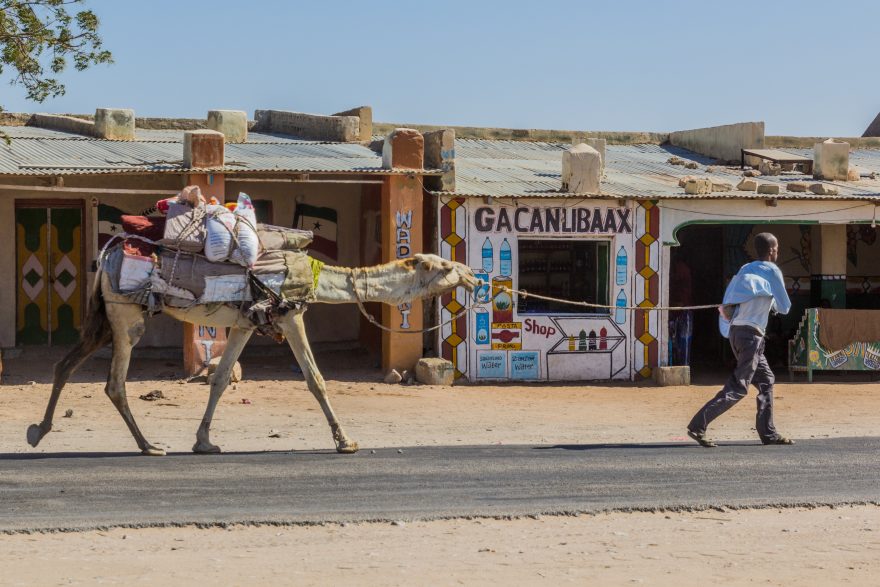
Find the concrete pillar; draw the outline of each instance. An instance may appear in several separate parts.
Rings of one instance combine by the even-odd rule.
[[[563,153],[562,164],[562,190],[568,192],[582,194],[598,194],[600,190],[600,182],[602,161],[600,153],[596,149],[584,143],[572,147]]]
[[[186,378],[199,373],[211,359],[222,355],[227,340],[225,328],[210,328],[184,322],[183,327],[184,335],[183,340],[184,371]],[[222,204],[225,200],[225,176],[221,174],[196,173],[187,175],[186,184],[199,186],[203,195],[208,199],[215,197]]]
[[[369,143],[372,139],[372,108],[369,106],[362,106],[334,114],[333,116],[342,117],[356,116],[359,120],[358,139],[360,143]]]
[[[419,175],[387,175],[383,181],[381,199],[382,262],[386,262],[411,256],[423,250],[423,192]],[[422,169],[424,157],[424,141],[420,132],[410,129],[396,129],[386,137],[383,153],[383,161],[389,169]],[[382,366],[384,371],[391,369],[403,369],[412,370],[422,354],[422,336],[418,334],[391,333],[382,331]],[[421,300],[414,300],[395,307],[386,304],[382,305],[382,324],[393,329],[418,331],[423,328],[423,312]]]
[[[451,129],[444,129],[424,133],[424,166],[429,169],[441,169],[444,173],[440,176],[425,176],[424,181],[425,188],[432,191],[455,191],[455,131]]]
[[[836,180],[845,181],[847,180],[849,168],[849,151],[850,145],[845,142],[832,139],[827,139],[825,142],[814,144],[814,155],[813,172],[814,178],[832,181]]]
[[[811,279],[811,307],[821,307],[825,301],[833,308],[846,308],[847,236],[846,225],[821,225],[813,229],[812,240],[813,260],[812,264],[813,272]]]
[[[246,113],[244,111],[230,110],[209,110],[207,118],[207,123],[208,129],[223,133],[226,143],[243,143],[247,141],[248,131],[248,122]]]
[[[135,114],[133,109],[121,109],[99,108],[95,112],[95,116],[94,123],[96,136],[100,138],[114,140],[125,140],[130,141],[135,139]]]
[[[222,133],[212,130],[195,130],[184,132],[183,161],[184,167],[193,168],[223,167],[225,159],[224,143],[225,139]]]

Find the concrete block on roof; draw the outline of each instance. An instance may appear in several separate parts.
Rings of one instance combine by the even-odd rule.
[[[444,173],[440,176],[424,176],[425,187],[432,191],[455,191],[455,131],[451,129],[444,129],[424,133],[424,167],[430,169],[441,169]]]
[[[225,136],[217,131],[202,129],[204,130],[185,131],[184,138],[183,166],[191,168],[201,168],[220,167],[224,165],[225,148],[224,150]]]
[[[678,186],[684,188],[688,181],[692,180],[693,179],[697,179],[697,176],[688,175],[680,178],[678,182]]]
[[[248,131],[248,122],[246,113],[244,111],[232,110],[209,110],[207,117],[207,123],[208,129],[219,132],[223,134],[227,143],[243,143],[247,141]]]
[[[743,178],[737,185],[737,190],[742,191],[755,192],[758,186],[758,182],[754,179],[750,178]]]
[[[41,113],[37,113],[32,115],[28,121],[28,125],[32,126],[88,136],[97,136],[94,123],[90,121],[68,116]]]
[[[126,140],[130,141],[135,139],[135,113],[133,109],[122,109],[98,108],[95,112],[95,117],[94,124],[97,137],[112,140]]]
[[[780,175],[782,170],[781,165],[766,160],[762,160],[759,165],[759,172],[761,175],[774,176]]]
[[[692,151],[708,157],[712,157],[726,163],[740,163],[743,148],[764,148],[764,122],[746,122],[735,124],[673,132],[669,135],[669,143]]]
[[[694,178],[686,181],[684,188],[686,194],[693,195],[709,194],[712,190],[712,182],[707,178]]]
[[[809,184],[807,182],[799,181],[796,181],[787,183],[787,191],[792,192],[798,192],[800,193],[807,192],[809,188]]]
[[[716,180],[710,180],[712,183],[712,192],[723,192],[732,191],[733,185],[729,182],[722,181]]]
[[[838,187],[833,185],[821,183],[815,183],[810,185],[809,190],[813,193],[819,195],[837,195],[839,191]]]
[[[762,174],[759,170],[755,169],[748,169],[744,171],[743,170],[742,175],[744,177],[758,177]]]
[[[592,147],[598,151],[600,155],[601,164],[600,171],[602,175],[604,175],[606,156],[606,152],[607,140],[603,138],[597,138],[587,137],[582,141],[586,144]]]
[[[367,143],[371,141],[372,137],[372,119],[372,108],[369,106],[362,106],[334,114],[333,116],[356,116],[359,120],[359,141],[363,143]]]
[[[773,183],[766,183],[764,184],[760,184],[757,189],[757,193],[759,194],[778,195],[780,192],[780,185]]]
[[[849,167],[847,177],[847,181],[860,181],[861,177],[860,171],[854,167]]]
[[[600,194],[600,185],[602,162],[600,152],[586,143],[580,143],[563,152],[562,161],[562,190],[571,193]]]
[[[252,130],[259,132],[265,132],[285,134],[308,140],[335,142],[358,142],[360,138],[360,119],[356,116],[328,116],[278,110],[256,110],[255,115],[256,123]]]
[[[815,179],[820,179],[832,181],[839,180],[846,181],[849,169],[849,151],[850,147],[849,143],[832,139],[828,139],[824,142],[814,144],[814,152],[813,175]]]
[[[397,128],[388,135],[384,142],[382,154],[382,165],[384,169],[422,169],[424,162],[424,138],[419,131],[407,128]]]

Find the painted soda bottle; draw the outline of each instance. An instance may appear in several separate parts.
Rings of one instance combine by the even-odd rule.
[[[578,337],[578,351],[587,351],[587,336],[585,330],[580,330]]]
[[[488,310],[484,308],[477,308],[475,311],[475,317],[476,327],[475,340],[477,344],[489,344],[490,328],[490,316]]]
[[[607,330],[605,327],[601,327],[599,335],[599,350],[607,350]]]
[[[499,269],[501,275],[508,276],[512,275],[512,256],[510,244],[505,237],[501,245],[499,254],[500,260]]]
[[[615,322],[619,324],[625,323],[626,319],[626,314],[627,298],[625,292],[621,289],[616,299]]]
[[[596,334],[594,330],[591,330],[588,336],[588,350],[597,350],[597,345]]]
[[[482,247],[482,268],[485,273],[491,274],[493,269],[493,257],[494,253],[492,244],[489,238],[487,236]]]
[[[627,254],[623,246],[621,246],[616,257],[616,285],[623,285],[626,283],[627,275]]]

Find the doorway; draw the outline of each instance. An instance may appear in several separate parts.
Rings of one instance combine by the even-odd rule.
[[[83,311],[85,282],[83,268],[83,201],[17,201],[15,207],[16,243],[16,280],[17,284],[16,345],[68,345],[78,341]]]

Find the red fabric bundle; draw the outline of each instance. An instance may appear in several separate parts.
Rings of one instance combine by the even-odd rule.
[[[123,230],[127,233],[131,234],[135,234],[154,241],[157,241],[163,238],[165,226],[166,217],[151,217],[132,215],[122,215],[121,218]]]

